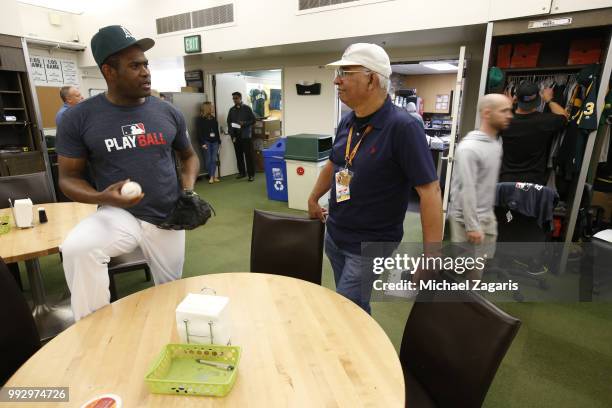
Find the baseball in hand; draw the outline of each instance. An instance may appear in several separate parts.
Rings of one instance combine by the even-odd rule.
[[[142,189],[140,185],[138,183],[130,181],[131,182],[126,182],[121,188],[121,195],[125,196],[129,198],[134,198],[138,196],[142,193]]]

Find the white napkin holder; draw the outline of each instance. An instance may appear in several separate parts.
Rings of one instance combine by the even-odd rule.
[[[33,227],[33,204],[30,198],[25,199],[19,199],[14,201],[13,206],[13,213],[15,224],[18,228],[28,228]]]
[[[230,344],[230,329],[228,308],[229,298],[222,296],[218,296],[189,293],[176,308],[176,321],[178,334],[182,343],[212,344],[225,345]]]

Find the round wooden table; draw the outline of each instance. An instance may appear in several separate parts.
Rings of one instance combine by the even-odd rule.
[[[397,354],[388,337],[375,320],[350,301],[326,288],[293,278],[255,273],[225,273],[188,278],[144,290],[126,297],[99,310],[76,323],[48,343],[23,365],[5,386],[10,387],[33,386],[69,387],[70,406],[79,406],[97,395],[111,393],[120,395],[124,407],[342,407],[404,407],[404,384],[402,370]],[[242,347],[242,356],[236,382],[230,394],[223,398],[151,394],[143,380],[148,369],[165,344],[179,342],[176,326],[175,308],[188,293],[199,293],[203,287],[214,288],[218,295],[228,296],[232,344]],[[37,402],[36,407],[50,406],[64,407],[66,403],[45,404]]]
[[[5,234],[0,234],[0,255],[6,263],[25,261],[32,293],[33,307],[33,312],[41,338],[44,340],[52,337],[74,322],[72,312],[69,306],[48,305],[39,263],[37,258],[59,252],[59,247],[69,232],[81,220],[96,211],[96,205],[71,202],[49,203],[34,206],[34,228],[19,229],[15,226],[10,208],[0,210],[0,215],[10,214],[11,230]],[[38,207],[44,207],[49,222],[42,224],[38,222]]]

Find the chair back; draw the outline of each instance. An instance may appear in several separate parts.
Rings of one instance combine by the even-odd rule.
[[[436,292],[432,301],[422,302],[417,301],[413,306],[405,327],[400,352],[400,358],[404,371],[415,377],[438,407],[469,408],[481,407],[491,383],[502,360],[513,340],[520,326],[520,321],[504,312],[478,294],[471,292]]]
[[[4,261],[0,258],[0,321],[3,327],[0,331],[0,387],[4,384],[24,362],[28,360],[40,347],[39,335],[30,309],[14,278],[10,274]]]
[[[308,281],[321,285],[323,252],[324,224],[319,220],[299,216],[273,213],[255,210],[253,222],[251,249],[251,271],[288,276]]]
[[[8,208],[9,204],[8,199],[14,200],[19,199],[30,198],[34,204],[40,204],[54,202],[54,197],[47,176],[45,172],[27,174],[3,177],[0,177],[0,208]]]

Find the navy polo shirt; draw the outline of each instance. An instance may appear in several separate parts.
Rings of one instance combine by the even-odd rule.
[[[358,130],[355,113],[351,112],[343,117],[338,127],[330,159],[334,166],[334,174],[345,167],[345,151],[350,127],[355,126],[350,147],[351,151],[362,137],[367,125],[371,125],[372,129],[364,138],[350,168],[354,173],[350,185],[350,200],[337,203],[335,192],[335,175],[332,181],[329,205],[329,216],[326,223],[328,233],[339,248],[355,254],[361,254],[361,242],[400,242],[403,236],[403,223],[408,204],[410,189],[415,186],[423,185],[437,180],[437,174],[422,126],[404,110],[396,107],[388,97],[382,107],[372,115],[370,120]]]

